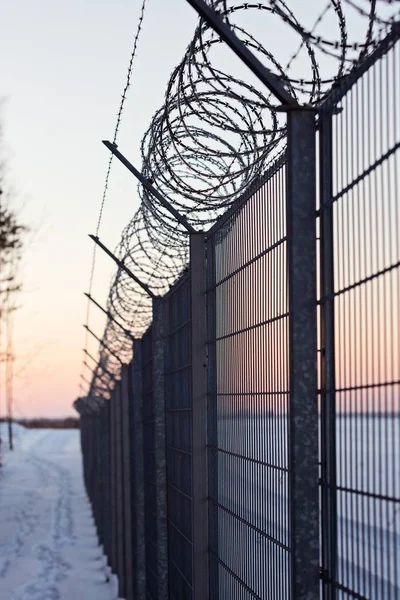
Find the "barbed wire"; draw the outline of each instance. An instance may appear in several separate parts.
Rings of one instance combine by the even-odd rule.
[[[143,0],[140,11],[138,23],[128,64],[125,82],[118,109],[116,121],[113,134],[113,144],[117,141],[122,119],[122,115],[127,98],[128,91],[131,85],[134,61],[136,55],[140,36],[142,29],[145,11],[148,0]],[[113,161],[113,155],[111,154],[108,162],[99,213],[96,228],[96,236],[98,236],[102,220],[104,208],[108,192],[110,178]],[[94,243],[93,248],[88,290],[89,296],[92,291],[95,270],[97,247]],[[89,322],[91,302],[88,298],[86,312],[86,326]],[[88,347],[88,333],[85,328],[84,347],[86,351]],[[84,373],[83,368],[81,375]]]
[[[155,114],[141,142],[142,173],[197,231],[206,229],[265,172],[266,168],[286,147],[286,117],[276,110],[277,102],[269,91],[262,88],[233,58],[217,34],[201,19],[182,59],[170,76],[163,104]],[[370,53],[399,18],[399,3],[392,0],[330,0],[313,13],[309,3],[298,3],[293,0],[264,0],[256,3],[233,0],[208,0],[237,36],[281,81],[285,87],[299,103],[317,106],[333,87]],[[163,295],[188,263],[188,233],[149,191],[139,186],[140,208],[122,233],[115,255],[155,294]],[[140,337],[151,323],[152,303],[146,292],[119,268],[110,286],[107,309],[135,337]],[[99,369],[93,376],[91,390],[95,398],[108,398],[114,381],[120,374],[120,359],[128,363],[132,356],[132,340],[109,318],[103,335]]]

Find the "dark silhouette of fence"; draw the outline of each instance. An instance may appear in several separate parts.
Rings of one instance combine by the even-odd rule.
[[[397,25],[378,47],[341,82],[315,111],[295,107],[287,112],[287,149],[239,201],[206,233],[190,233],[190,265],[166,295],[153,300],[153,322],[142,338],[134,341],[132,363],[124,366],[109,401],[96,406],[81,399],[75,404],[80,413],[85,481],[100,539],[120,584],[120,594],[130,599],[294,600],[341,599],[395,600],[400,597],[400,458],[398,448],[400,429],[400,317],[399,184],[400,152],[400,45]]]

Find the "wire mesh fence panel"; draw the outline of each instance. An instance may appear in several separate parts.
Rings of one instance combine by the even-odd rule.
[[[85,481],[100,534],[111,557],[113,571],[119,573],[123,559],[121,541],[127,521],[120,506],[122,476],[133,485],[125,506],[132,510],[132,562],[132,586],[138,598],[203,600],[316,600],[320,587],[322,600],[397,600],[400,596],[400,296],[400,29],[395,23],[388,35],[362,56],[350,74],[337,83],[317,111],[292,108],[287,115],[287,150],[207,232],[190,234],[191,265],[164,298],[153,298],[153,324],[135,345],[131,368],[133,404],[121,409],[118,384],[112,393],[103,421],[83,411],[81,428]],[[122,423],[130,443],[121,454]],[[207,411],[204,405],[207,376]],[[204,261],[207,281],[204,294]],[[315,343],[318,314],[318,347]],[[123,423],[129,411],[131,423]],[[320,156],[316,169],[315,150]]]
[[[268,174],[264,183],[258,185],[249,198],[234,210],[215,227],[208,241],[209,351],[209,419],[210,519],[211,586],[218,586],[219,598],[229,600],[289,598],[289,563],[288,428],[289,377],[288,364],[288,306],[286,252],[286,163],[282,158]]]
[[[158,543],[157,534],[157,509],[156,486],[155,443],[155,422],[153,388],[153,371],[152,328],[150,327],[142,337],[142,390],[143,440],[144,504],[145,536],[146,570],[146,593],[148,598],[157,598],[157,547]]]
[[[387,43],[382,45],[370,59],[368,68],[346,88],[339,88],[336,96],[321,120],[325,151],[320,169],[323,184],[321,198],[321,242],[323,277],[320,300],[322,312],[321,432],[322,484],[322,561],[324,598],[347,599],[390,600],[400,598],[400,459],[398,448],[400,429],[400,316],[400,241],[399,173],[400,169],[400,52],[399,31],[395,27]]]
[[[165,299],[165,383],[167,468],[169,571],[169,594],[171,599],[191,599],[193,587],[192,572],[193,548],[192,525],[192,430],[191,415],[192,407],[191,384],[191,362],[190,341],[191,337],[190,304],[190,276],[186,273]]]

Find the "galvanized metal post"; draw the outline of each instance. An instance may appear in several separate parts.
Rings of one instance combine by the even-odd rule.
[[[125,550],[125,596],[126,600],[134,600],[133,583],[133,570],[135,567],[133,558],[132,503],[131,499],[132,489],[131,441],[131,430],[130,426],[131,416],[131,405],[130,380],[129,373],[130,367],[123,365],[121,373],[121,403],[122,425],[122,439],[123,443],[122,454],[122,462],[124,486],[124,518]]]
[[[86,417],[84,414],[80,413],[80,431],[81,449],[83,457],[83,473],[85,488],[86,490],[86,463],[87,459],[86,436]]]
[[[205,252],[205,237],[203,233],[190,235],[190,287],[191,309],[191,365],[192,401],[192,497],[193,547],[193,600],[205,600],[209,599],[208,554],[208,501],[207,444],[207,391],[206,368],[206,275]]]
[[[218,533],[219,529],[218,522],[218,509],[215,502],[218,498],[218,452],[215,450],[218,446],[217,411],[217,387],[216,378],[217,368],[216,345],[216,324],[215,279],[215,237],[208,238],[207,246],[206,267],[207,307],[207,336],[208,340],[207,349],[207,414],[208,474],[208,495],[210,499],[208,503],[208,531],[209,559],[209,595],[212,600],[219,600],[219,568],[217,559],[219,544]]]
[[[89,448],[90,450],[89,455],[90,463],[89,461],[88,482],[88,491],[91,504],[92,515],[95,522],[96,509],[95,511],[95,503],[93,495],[93,483],[95,476],[94,448],[93,414],[90,414],[88,420],[90,436],[90,444]]]
[[[321,427],[322,501],[321,511],[322,525],[322,561],[323,577],[332,581],[337,581],[337,529],[336,450],[335,357],[334,278],[333,211],[332,197],[333,197],[332,169],[333,156],[332,151],[332,114],[321,115],[319,128],[320,136],[320,224],[321,306]],[[335,600],[338,592],[332,584],[324,582],[323,587],[323,598],[327,600]]]
[[[110,486],[111,508],[110,520],[111,534],[111,551],[110,562],[113,573],[117,573],[117,531],[118,527],[117,518],[117,488],[116,465],[116,428],[115,423],[116,419],[115,400],[116,391],[115,387],[111,394],[110,403]]]
[[[110,550],[109,543],[109,528],[110,516],[109,493],[109,402],[106,402],[101,409],[101,419],[102,427],[101,434],[102,456],[103,463],[102,470],[102,474],[103,512],[102,516],[103,524],[103,543],[104,551],[108,559]]]
[[[154,413],[154,446],[155,450],[156,494],[157,550],[157,574],[158,600],[168,600],[168,544],[167,521],[167,499],[166,476],[166,454],[165,421],[164,374],[164,320],[162,299],[155,298],[153,302],[152,344],[153,352],[153,391]]]
[[[130,400],[132,407],[130,423],[131,439],[131,451],[130,462],[133,472],[132,506],[133,518],[134,570],[134,598],[138,600],[145,597],[146,593],[145,543],[144,510],[144,489],[143,466],[143,443],[142,384],[142,344],[141,340],[134,340],[133,349],[133,360],[130,366],[132,381],[132,396]]]
[[[319,600],[319,499],[317,371],[316,270],[316,165],[315,152],[316,136],[315,113],[309,110],[293,109],[288,112],[287,201],[287,244],[289,303],[289,339],[290,385],[289,432],[289,494],[291,524],[290,531],[291,563],[290,584],[292,600]]]
[[[124,484],[123,461],[123,437],[121,397],[122,387],[121,381],[116,383],[115,391],[116,413],[116,475],[117,479],[116,483],[117,487],[117,532],[118,530],[117,539],[117,570],[119,585],[119,595],[125,598],[125,521],[124,498]]]
[[[111,566],[112,544],[112,500],[111,477],[111,404],[108,400],[105,405],[106,411],[106,415],[107,433],[105,442],[107,451],[106,472],[106,507],[107,505],[106,514],[106,532],[108,565]]]
[[[96,411],[94,417],[95,421],[96,441],[96,450],[97,472],[97,480],[96,484],[98,500],[97,501],[97,510],[96,523],[98,536],[100,545],[103,545],[104,541],[103,532],[103,467],[102,444],[102,431],[101,408]]]
[[[98,449],[97,415],[96,411],[91,417],[92,437],[92,450],[93,454],[92,463],[92,469],[91,488],[92,502],[94,510],[94,514],[96,529],[98,533],[99,515],[99,493],[98,482],[99,472]]]

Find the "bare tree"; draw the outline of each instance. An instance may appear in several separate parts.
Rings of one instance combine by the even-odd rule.
[[[11,208],[9,194],[5,191],[4,180],[4,162],[0,162],[0,169],[0,351],[2,346],[2,335],[4,330],[5,338],[5,352],[0,354],[0,363],[5,361],[5,389],[6,411],[8,419],[9,443],[11,450],[13,446],[12,438],[13,374],[13,363],[14,359],[12,333],[12,316],[15,309],[13,297],[21,288],[17,280],[17,266],[21,256],[23,235],[27,230],[25,226],[20,223],[15,211]]]

